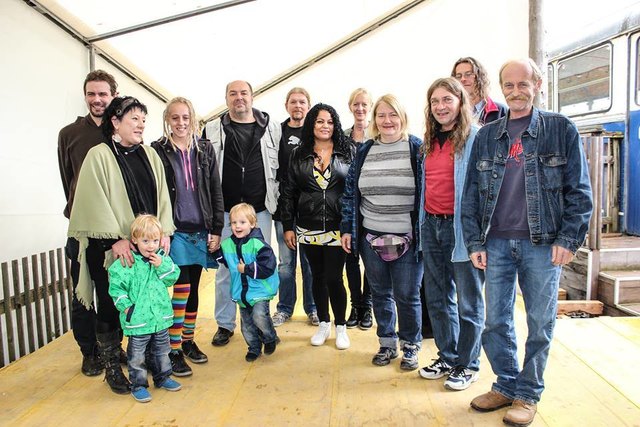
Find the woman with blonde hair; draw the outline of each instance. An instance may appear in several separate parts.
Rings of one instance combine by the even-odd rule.
[[[367,330],[371,328],[373,324],[371,310],[372,304],[370,287],[365,273],[361,277],[359,256],[355,254],[348,254],[346,258],[345,267],[350,294],[351,310],[346,324],[348,328],[355,328],[356,326],[363,330]],[[356,148],[371,138],[369,130],[369,113],[373,104],[371,94],[364,88],[357,88],[350,94],[348,105],[350,110],[354,117],[354,123],[352,127],[344,130],[345,135],[351,139]]]
[[[422,264],[420,260],[418,219],[420,192],[419,148],[421,143],[420,139],[407,133],[407,115],[395,96],[388,94],[377,100],[373,108],[372,139],[359,146],[348,173],[343,201],[342,221],[340,228],[342,234],[341,243],[345,252],[362,255],[371,290],[380,348],[372,359],[372,363],[379,366],[385,366],[398,356],[398,345],[403,352],[400,368],[404,370],[414,370],[418,368],[418,353],[421,347],[421,312],[420,289],[422,277]],[[399,328],[396,333],[396,319]]]
[[[187,376],[193,373],[185,360],[185,356],[195,363],[204,363],[208,361],[207,356],[199,349],[194,340],[194,334],[198,308],[198,289],[202,268],[214,266],[208,253],[218,249],[224,221],[224,212],[219,168],[215,158],[213,146],[206,140],[199,140],[200,128],[194,109],[190,101],[180,96],[170,100],[164,112],[164,136],[152,144],[163,162],[169,189],[174,221],[177,230],[172,239],[171,258],[180,268],[180,275],[174,287],[172,302],[174,313],[174,324],[169,330],[171,349],[170,356],[173,374],[177,376]]]

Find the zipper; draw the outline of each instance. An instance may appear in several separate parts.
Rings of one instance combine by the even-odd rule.
[[[241,183],[240,187],[241,189],[244,188],[245,169],[245,168],[244,164],[241,169]],[[244,200],[242,196],[241,197],[241,202],[244,202]]]

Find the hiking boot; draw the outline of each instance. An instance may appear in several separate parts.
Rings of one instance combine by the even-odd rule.
[[[96,344],[91,355],[83,355],[81,371],[85,376],[96,376],[102,373],[104,368],[103,363],[99,356],[97,344]]]
[[[347,334],[347,329],[346,325],[336,325],[336,342],[335,344],[337,349],[342,350],[348,349],[350,346],[350,340]]]
[[[352,308],[349,316],[346,322],[346,327],[350,329],[357,327],[359,322],[358,319],[358,310],[357,308],[352,306]]]
[[[366,308],[360,310],[361,315],[359,319],[358,325],[361,330],[368,330],[372,327],[373,323],[372,317],[371,308]]]
[[[312,312],[307,314],[309,322],[312,326],[319,326],[319,322],[320,323],[316,310]]]
[[[172,372],[174,376],[183,377],[192,375],[192,371],[186,362],[184,357],[184,353],[180,350],[173,350],[169,353],[169,357],[171,364]]]
[[[414,370],[419,367],[418,356],[418,347],[414,344],[404,344],[403,349],[403,355],[400,366],[401,370]]]
[[[385,366],[390,364],[391,360],[398,357],[398,353],[395,348],[385,347],[380,347],[378,351],[372,360],[372,364],[379,366]]]
[[[442,359],[438,358],[432,364],[427,366],[420,369],[419,373],[422,378],[429,379],[438,379],[443,377],[449,374],[452,368],[449,364]]]
[[[488,412],[496,410],[511,405],[514,399],[509,398],[498,392],[493,390],[491,390],[488,392],[478,396],[471,401],[470,406],[474,409],[480,412]]]
[[[277,327],[282,325],[283,324],[287,321],[291,319],[291,315],[288,314],[283,312],[277,311],[276,312],[272,317],[272,322],[274,327]]]
[[[169,377],[167,377],[161,384],[156,386],[157,388],[161,388],[172,392],[177,391],[181,389],[181,384]]]
[[[148,390],[144,387],[141,387],[136,390],[131,392],[131,394],[135,400],[139,402],[144,403],[148,402],[152,400],[152,398]]]
[[[118,355],[119,359],[119,363],[122,364],[127,365],[128,363],[128,359],[126,351],[120,346]]]
[[[531,424],[537,412],[537,405],[534,403],[528,403],[518,399],[515,399],[512,404],[510,409],[508,410],[503,418],[503,422],[508,425],[518,427],[525,427]]]
[[[315,334],[311,338],[311,344],[314,346],[319,346],[324,344],[326,340],[330,335],[331,327],[331,322],[325,322],[321,321]]]
[[[191,340],[184,340],[181,345],[184,355],[188,358],[194,363],[205,363],[208,361],[208,357],[199,349],[195,341]]]
[[[477,381],[479,377],[479,372],[474,370],[468,369],[462,366],[456,366],[450,373],[447,379],[444,383],[445,388],[452,390],[459,391],[469,388],[472,383]]]
[[[234,335],[234,331],[229,330],[221,327],[219,327],[212,340],[212,345],[217,346],[223,346],[229,343],[230,338]]]

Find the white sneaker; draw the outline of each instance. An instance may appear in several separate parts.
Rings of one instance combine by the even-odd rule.
[[[348,349],[350,346],[350,340],[347,334],[347,329],[346,325],[336,325],[336,348],[340,350]]]
[[[315,346],[319,346],[324,344],[326,340],[330,335],[331,327],[331,322],[324,322],[320,321],[317,331],[311,338],[311,344]]]

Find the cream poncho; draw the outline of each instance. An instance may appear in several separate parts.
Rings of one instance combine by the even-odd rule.
[[[130,204],[123,177],[113,152],[106,144],[99,144],[91,149],[86,156],[79,174],[69,223],[68,236],[79,240],[79,254],[78,261],[80,265],[79,281],[76,291],[76,295],[79,301],[88,308],[93,304],[94,285],[90,276],[85,254],[89,238],[102,239],[129,239],[130,226],[134,219],[134,214]],[[154,174],[157,192],[157,215],[162,225],[164,235],[172,235],[175,229],[173,222],[172,208],[167,187],[165,173],[162,163],[154,149],[143,146]],[[112,251],[105,251],[105,269],[114,261]]]

